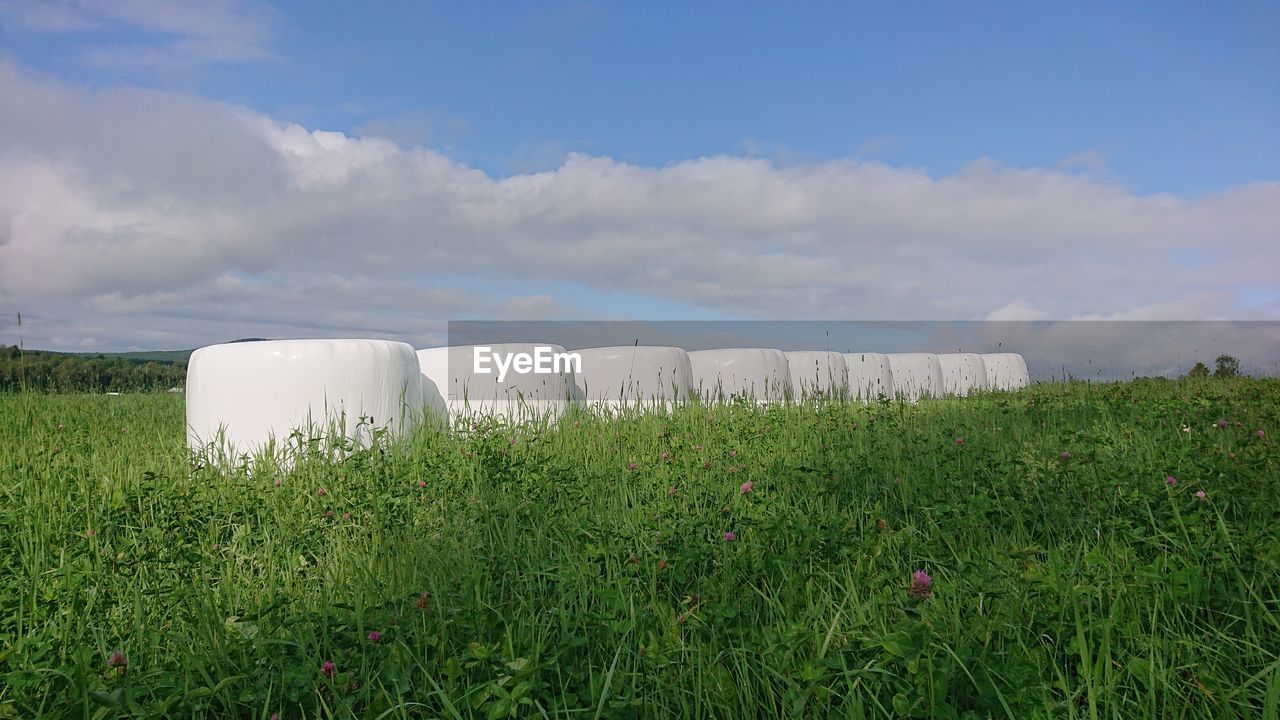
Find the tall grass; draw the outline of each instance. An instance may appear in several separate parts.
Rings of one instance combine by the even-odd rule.
[[[186,453],[181,399],[170,396],[0,396],[0,717],[656,717],[859,717],[1275,718],[1280,704],[1280,517],[1275,436],[1280,415],[1280,382],[1245,380],[1060,385],[916,405],[827,403],[765,408],[742,404],[612,420],[572,414],[553,426],[511,428],[491,423],[451,437],[429,429],[385,449],[354,448],[337,463],[321,451],[286,470],[225,471]],[[907,595],[912,572],[932,576],[931,598]]]

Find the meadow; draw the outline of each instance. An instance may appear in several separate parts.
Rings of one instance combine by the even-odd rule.
[[[1239,379],[1039,384],[1023,391],[911,404],[696,407],[621,420],[572,415],[553,427],[511,428],[492,423],[452,436],[426,430],[402,441],[328,460],[321,439],[295,468],[218,469],[185,449],[182,397],[167,395],[0,395],[0,718],[392,718],[751,718],[755,717],[940,718],[1276,718],[1280,702],[1280,380]]]

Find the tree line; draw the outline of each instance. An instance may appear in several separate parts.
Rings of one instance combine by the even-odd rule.
[[[39,351],[23,351],[16,346],[0,347],[0,392],[16,392],[24,390],[47,392],[120,392],[161,391],[185,385],[186,363],[158,361],[123,357],[91,356]]]
[[[1219,355],[1215,361],[1215,367],[1212,373],[1212,377],[1223,378],[1235,377],[1240,375],[1239,360],[1232,355]],[[1188,373],[1188,377],[1209,377],[1211,373],[1208,367],[1202,362],[1197,362]]]

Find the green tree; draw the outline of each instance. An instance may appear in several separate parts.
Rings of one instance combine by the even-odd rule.
[[[1217,357],[1215,361],[1215,366],[1214,377],[1221,378],[1235,377],[1239,375],[1239,363],[1238,359],[1232,356],[1223,354]]]
[[[1188,374],[1189,377],[1209,377],[1209,372],[1208,367],[1202,362],[1197,362],[1191,369]]]

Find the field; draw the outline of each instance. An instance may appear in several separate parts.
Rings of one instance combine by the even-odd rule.
[[[749,718],[753,717],[1276,718],[1280,700],[1280,381],[1211,379],[1100,385],[1073,383],[915,405],[698,408],[622,421],[575,417],[543,430],[482,427],[462,438],[426,432],[382,450],[356,451],[339,463],[310,459],[291,471],[220,472],[187,455],[180,395],[0,395],[0,717],[387,717]]]

